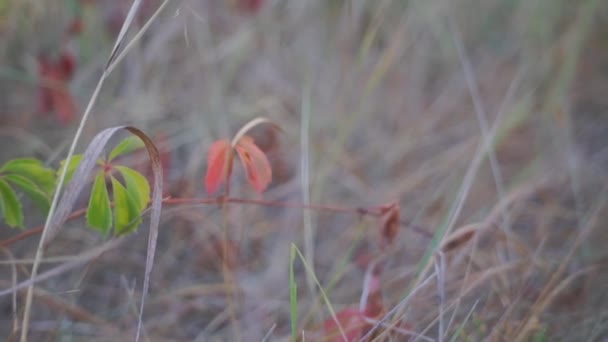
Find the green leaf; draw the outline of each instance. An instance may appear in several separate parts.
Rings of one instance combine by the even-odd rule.
[[[144,143],[139,137],[135,136],[131,136],[126,138],[113,149],[110,153],[108,161],[111,161],[118,156],[129,153],[141,148],[145,147]]]
[[[68,184],[72,178],[74,173],[79,165],[83,157],[83,155],[78,154],[80,155],[73,155],[68,166],[67,167],[67,171],[65,180],[65,184]],[[60,161],[60,166],[56,174],[56,175],[58,179],[62,173],[65,166],[65,160]]]
[[[124,166],[116,166],[115,168],[120,172],[125,181],[126,189],[132,198],[136,200],[138,210],[139,214],[146,208],[150,200],[150,186],[148,180],[140,173],[128,167]]]
[[[87,224],[91,227],[97,229],[105,235],[108,234],[112,225],[112,215],[108,191],[103,171],[100,171],[96,177],[92,188],[87,210],[86,214]]]
[[[13,228],[18,227],[22,228],[24,219],[21,205],[15,193],[9,184],[4,180],[0,178],[0,210],[5,220],[6,224]]]
[[[46,193],[49,194],[53,192],[55,187],[55,175],[52,169],[44,167],[41,161],[31,158],[20,158],[11,160],[4,164],[0,169],[0,173],[10,174],[11,173],[17,174],[28,178],[39,185],[42,190]]]
[[[111,177],[112,183],[114,205],[115,231],[116,235],[122,235],[133,231],[142,221],[136,200],[129,194],[124,186],[114,177]]]
[[[9,174],[3,177],[5,180],[21,189],[32,201],[38,207],[46,214],[50,207],[50,199],[48,195],[41,190],[39,186],[32,181],[25,177],[15,174]]]

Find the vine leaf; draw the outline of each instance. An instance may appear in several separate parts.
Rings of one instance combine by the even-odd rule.
[[[69,52],[64,47],[63,51],[58,58],[52,59],[42,55],[38,59],[38,70],[40,79],[44,81],[44,85],[40,87],[39,94],[40,110],[45,113],[53,111],[56,113],[56,117],[63,125],[67,125],[75,119],[77,110],[75,101],[69,89],[68,84],[74,73],[76,62],[74,55]]]
[[[147,206],[150,200],[150,186],[145,176],[134,170],[128,167],[124,166],[116,166],[115,168],[119,171],[123,178],[125,182],[126,188],[127,193],[134,199],[137,205],[137,209],[138,213],[144,210]]]
[[[67,164],[67,169],[65,179],[65,184],[69,183],[73,177],[74,173],[82,160],[83,156],[83,155],[79,154],[77,155],[73,155],[68,165]],[[60,166],[58,169],[56,173],[57,177],[59,177],[62,173],[64,168],[66,167],[65,160],[60,161]]]
[[[0,173],[7,174],[17,174],[27,178],[37,183],[42,191],[48,194],[53,193],[55,186],[55,175],[52,169],[44,167],[41,161],[31,158],[17,158],[19,159],[14,159],[7,162],[0,168]]]
[[[0,178],[0,210],[2,214],[7,225],[14,228],[16,227],[23,228],[23,219],[24,221],[21,205],[14,191],[8,183],[4,180]]]
[[[112,158],[132,152],[145,146],[142,140],[135,135],[122,140],[111,152],[107,160],[99,160],[95,163],[102,167],[95,179],[90,196],[86,214],[87,224],[107,236],[114,225],[115,235],[122,235],[131,232],[137,228],[142,221],[139,217],[150,201],[150,186],[146,177],[129,167],[109,164]],[[83,159],[84,155],[75,155],[67,166],[63,160],[61,164],[60,173],[64,167],[68,167],[66,178],[71,178]],[[112,176],[110,180],[113,186],[114,216],[112,212],[110,198],[105,179],[111,174],[114,169],[121,174],[124,181],[124,185]]]
[[[49,209],[50,205],[50,195],[54,189],[55,178],[53,170],[45,167],[41,161],[31,158],[20,158],[7,161],[0,169],[0,180],[2,180],[2,195],[3,215],[8,225],[12,227],[22,227],[23,221],[23,214],[20,202],[12,186],[16,187],[24,192],[26,196],[30,198],[32,202],[46,213]]]
[[[155,144],[143,131],[131,126],[119,126],[106,129],[97,134],[88,146],[77,169],[74,173],[71,181],[64,191],[53,215],[49,220],[47,238],[41,243],[46,244],[54,238],[70,214],[79,195],[84,187],[88,182],[91,173],[109,140],[117,131],[124,129],[137,136],[144,142],[152,166],[154,177],[154,184],[152,194],[149,232],[142,293],[138,321],[138,331],[141,327],[142,317],[146,297],[149,289],[150,277],[154,262],[162,204],[163,171],[161,166],[159,152]]]
[[[67,219],[71,212],[84,186],[88,184],[90,175],[94,167],[98,164],[98,160],[102,153],[108,141],[115,132],[125,127],[115,127],[106,129],[97,134],[88,146],[85,152],[80,158],[80,162],[76,163],[77,167],[72,176],[70,181],[62,192],[61,197],[57,205],[57,209],[49,219],[48,230],[46,240],[42,242],[46,244],[54,238],[63,224]],[[71,159],[66,167],[70,168],[74,166]],[[56,190],[61,192],[61,189]]]
[[[265,155],[250,136],[242,135],[235,144],[233,151],[232,144],[227,139],[219,140],[213,143],[208,152],[208,164],[205,182],[207,191],[209,195],[214,194],[219,189],[220,185],[228,179],[231,173],[234,154],[235,149],[242,164],[245,169],[248,181],[253,188],[258,192],[262,193],[270,183],[272,179],[272,172],[270,163]]]
[[[208,165],[205,179],[205,183],[208,195],[211,195],[217,191],[222,183],[227,179],[228,179],[232,168],[232,148],[229,140],[225,139],[216,141],[212,144],[207,155],[207,165]]]
[[[106,186],[105,175],[103,171],[100,171],[95,178],[90,197],[86,213],[86,219],[89,226],[98,230],[103,234],[107,236],[112,225],[112,214],[108,191]]]
[[[144,148],[144,144],[142,140],[136,136],[131,136],[122,140],[109,154],[108,161],[112,161],[117,157],[122,155],[127,154],[139,149]]]
[[[272,179],[272,171],[269,160],[266,156],[255,143],[252,137],[244,135],[237,144],[235,148],[243,165],[245,168],[248,180],[250,184],[257,192],[262,193],[270,183]]]
[[[34,204],[46,214],[47,214],[50,207],[50,199],[48,194],[43,191],[40,187],[31,180],[27,178],[20,175],[14,174],[8,174],[4,176],[4,179],[21,190],[31,199]]]
[[[116,235],[122,235],[134,230],[141,222],[140,212],[138,209],[138,204],[136,201],[127,190],[115,177],[111,177],[114,202],[115,206],[114,209],[115,231]]]

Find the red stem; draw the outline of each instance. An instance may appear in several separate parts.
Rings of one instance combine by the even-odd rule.
[[[224,197],[212,198],[169,198],[163,199],[163,205],[199,204],[212,204],[233,203],[255,205],[270,207],[291,208],[296,208],[310,210],[325,211],[339,213],[355,213],[361,215],[365,215],[377,217],[382,215],[380,207],[360,208],[350,208],[330,206],[284,202],[269,201],[265,200]],[[27,230],[15,236],[4,240],[0,240],[0,248],[4,248],[27,238],[41,233],[45,226],[39,226]],[[67,220],[72,220],[84,216],[86,212],[86,207],[75,211],[68,216]]]

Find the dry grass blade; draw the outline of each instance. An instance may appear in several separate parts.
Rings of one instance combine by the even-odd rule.
[[[508,117],[506,106],[511,100],[518,85],[520,80],[521,70],[513,79],[506,93],[501,106],[489,132],[488,136],[479,143],[472,159],[463,178],[455,199],[449,212],[444,222],[440,228],[435,234],[430,246],[420,262],[418,275],[413,283],[413,287],[417,286],[429,271],[432,265],[432,257],[443,240],[453,229],[456,222],[460,215],[470,191],[473,185],[475,177],[480,169],[488,150],[504,120]],[[402,314],[399,311],[397,315]]]
[[[465,78],[466,83],[474,106],[476,116],[482,135],[483,140],[487,140],[491,139],[487,113],[481,97],[479,86],[475,76],[471,62],[465,50],[461,34],[453,21],[449,21],[450,23],[454,43],[456,47]],[[487,151],[488,158],[493,176],[498,198],[500,200],[505,197],[504,183],[501,169],[494,148],[490,146]],[[507,211],[502,211],[503,226],[507,233],[511,231],[510,224],[510,219]]]
[[[97,134],[88,147],[84,154],[81,162],[59,203],[56,212],[51,218],[46,230],[48,233],[41,238],[41,245],[46,245],[57,233],[70,214],[77,199],[84,186],[89,183],[89,178],[90,174],[108,142],[113,135],[120,130],[125,129],[137,136],[143,141],[146,147],[150,158],[154,173],[154,184],[151,208],[152,209],[146,266],[143,296],[147,293],[149,278],[152,266],[160,218],[160,214],[162,203],[162,168],[160,162],[160,156],[156,147],[150,138],[140,130],[136,128],[128,126],[118,126],[116,127],[108,128]],[[144,301],[142,299],[142,309]],[[141,323],[141,316],[139,320]]]
[[[125,238],[120,238],[111,240],[100,246],[90,250],[75,257],[71,260],[47,271],[9,288],[4,290],[0,291],[0,297],[12,294],[22,289],[30,287],[37,283],[57,276],[82,265],[100,256],[104,253],[117,247],[123,242],[125,241]]]
[[[109,73],[108,67],[115,64],[111,62],[114,58],[116,52],[124,39],[126,30],[130,25],[141,0],[135,0],[123,25],[121,32],[117,38],[107,63],[83,114],[76,132],[73,139],[66,158],[66,164],[70,162],[85,125],[103,85],[106,78]],[[47,217],[36,252],[34,264],[32,265],[31,280],[36,277],[40,261],[43,256],[44,246],[44,242],[54,217],[55,211],[67,173],[67,168],[64,168],[59,178],[56,191],[55,191]],[[27,341],[28,328],[32,302],[33,298],[33,289],[31,286],[27,291],[24,310],[22,331],[20,340],[23,342]]]
[[[532,327],[534,318],[538,317],[554,296],[553,293],[560,292],[558,283],[560,279],[565,272],[576,252],[581,245],[589,236],[592,231],[597,225],[601,218],[601,214],[607,201],[603,196],[594,206],[590,212],[583,227],[581,227],[576,239],[571,246],[568,252],[545,286],[543,290],[534,304],[531,309],[527,319],[522,324],[521,329],[518,329],[518,335],[512,340],[517,341],[525,341]],[[602,188],[602,193],[606,192],[606,188]],[[567,279],[566,283],[571,281]]]
[[[473,224],[462,227],[456,230],[451,234],[445,238],[440,247],[440,251],[443,253],[448,253],[457,249],[459,249],[469,242],[476,234],[482,227],[478,224]]]
[[[263,117],[258,117],[254,119],[253,119],[247,123],[236,133],[231,142],[232,149],[233,148],[235,148],[237,144],[244,135],[250,130],[256,126],[265,123],[271,124],[272,127],[276,129],[280,130],[280,127],[268,119]]]
[[[154,178],[154,182],[151,206],[151,211],[150,228],[148,241],[145,271],[141,305],[138,320],[138,324],[136,338],[138,342],[141,330],[143,310],[145,303],[145,298],[149,289],[150,274],[153,266],[159,227],[162,204],[163,172],[163,168],[160,159],[160,155],[157,148],[149,137],[139,129],[132,127],[124,127],[129,131],[140,138],[146,146],[153,170]]]
[[[17,293],[13,293],[11,304],[11,311],[13,322],[11,329],[11,336],[15,335],[18,330],[19,324],[18,324],[17,301]],[[17,284],[17,279],[18,275],[17,272],[17,268],[14,256],[9,249],[5,248],[0,248],[8,258],[11,262],[11,285],[14,286]]]
[[[143,35],[149,28],[153,22],[157,19],[160,14],[168,4],[170,0],[163,1],[155,12],[143,26],[125,46],[123,50],[119,54],[118,49],[114,52],[114,56],[108,60],[108,63],[105,69],[105,73],[110,74],[131,48]]]
[[[134,0],[126,17],[123,23],[107,62],[105,68],[107,70],[109,66],[113,63],[118,51],[124,40],[127,31],[131,24],[140,5],[142,1],[140,0]]]

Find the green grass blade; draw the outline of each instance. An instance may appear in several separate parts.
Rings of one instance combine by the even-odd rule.
[[[290,312],[291,324],[292,342],[297,340],[298,311],[297,290],[297,283],[295,282],[294,267],[295,260],[296,256],[296,248],[293,243],[290,249],[290,262],[289,277],[290,299]]]
[[[333,320],[335,321],[339,331],[344,340],[348,340],[345,332],[339,320],[338,319],[334,309],[326,293],[321,285],[312,268],[306,261],[303,255],[296,245],[292,243],[292,249],[295,251],[302,262],[307,272],[312,278],[319,289],[322,297],[328,309]]]

